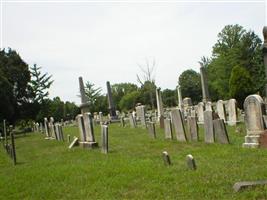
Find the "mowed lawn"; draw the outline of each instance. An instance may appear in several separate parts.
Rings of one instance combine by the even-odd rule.
[[[109,144],[110,152],[106,155],[101,153],[101,148],[90,150],[77,147],[69,150],[67,141],[63,142],[52,140],[45,140],[43,134],[37,133],[30,133],[16,137],[16,144],[18,165],[13,166],[12,162],[2,147],[0,147],[0,199],[195,199],[267,199],[267,186],[262,186],[235,193],[232,188],[234,183],[238,181],[267,179],[267,149],[242,149],[245,133],[236,133],[234,127],[228,127],[231,145],[216,144],[204,144],[203,139],[203,130],[200,126],[200,142],[184,143],[175,140],[169,141],[164,139],[163,131],[157,127],[157,139],[150,138],[146,129],[140,128],[133,129],[129,127],[122,128],[117,124],[110,124],[109,129]],[[187,154],[192,154],[196,160],[197,171],[187,170],[185,158]],[[168,151],[173,165],[167,167],[163,164],[162,151]],[[65,127],[64,131],[65,137],[69,134],[73,137],[79,135],[77,127]],[[100,127],[96,125],[95,132],[97,141],[101,144]]]

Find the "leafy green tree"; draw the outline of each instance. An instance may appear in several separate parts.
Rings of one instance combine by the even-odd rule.
[[[146,81],[141,87],[140,89],[141,95],[139,101],[140,99],[140,103],[141,103],[148,106],[148,109],[154,109],[154,107],[152,106],[156,105],[156,87],[155,83],[150,81]],[[153,94],[152,92],[153,90]]]
[[[230,78],[229,87],[230,85],[230,93],[231,97],[235,98],[237,101],[239,105],[239,107],[242,107],[244,101],[247,96],[250,95],[253,91],[252,85],[253,85],[251,76],[250,75],[248,71],[244,68],[239,66],[235,66],[232,70]]]
[[[174,90],[166,89],[162,91],[162,100],[164,105],[168,107],[172,107],[177,106],[177,91],[176,89]]]
[[[196,104],[197,103],[201,101],[202,99],[201,81],[200,74],[195,71],[191,69],[187,70],[185,70],[179,77],[179,84],[181,88],[181,91],[183,98],[188,97],[189,97],[193,100],[191,101]]]
[[[119,104],[119,105],[123,112],[124,111],[127,112],[125,111],[131,110],[135,108],[136,104],[140,102],[141,93],[138,89],[137,91],[133,91],[124,95],[121,100]]]

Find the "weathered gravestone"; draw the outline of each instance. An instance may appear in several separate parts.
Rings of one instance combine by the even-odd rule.
[[[210,100],[209,94],[208,87],[207,77],[205,67],[201,66],[200,69],[201,80],[202,92],[203,102],[205,103]]]
[[[51,132],[51,136],[53,139],[57,139],[56,133],[55,133],[54,118],[52,117],[50,117],[49,128],[49,129]]]
[[[178,100],[178,107],[181,111],[183,109],[183,105],[182,96],[181,89],[180,85],[177,86]]]
[[[172,139],[173,138],[172,133],[172,124],[170,119],[164,119],[164,125],[165,139]]]
[[[233,187],[234,191],[237,192],[241,190],[246,188],[258,186],[263,185],[267,185],[267,180],[261,180],[257,181],[244,181],[235,183]]]
[[[157,105],[158,117],[158,121],[160,121],[160,119],[164,114],[162,99],[160,88],[157,88],[156,91],[156,99]]]
[[[46,138],[44,139],[49,139],[50,137],[50,133],[49,129],[48,120],[47,118],[44,118],[44,123]]]
[[[109,150],[108,145],[109,147],[108,143],[109,145],[108,138],[108,126],[106,125],[101,125],[101,129],[102,141],[102,151],[101,149],[102,153],[103,153],[107,154],[108,152],[108,148]]]
[[[129,116],[129,120],[131,128],[136,128],[136,122],[135,115],[134,117],[132,113],[129,113],[128,116]]]
[[[159,124],[161,129],[164,129],[164,118],[165,120],[164,116],[160,116],[159,119]],[[151,120],[152,122],[152,119]]]
[[[175,109],[171,111],[171,116],[172,122],[174,126],[175,134],[176,132],[176,137],[178,141],[185,141],[187,140],[186,137],[184,125],[184,122],[180,109]]]
[[[147,126],[149,134],[152,138],[156,138],[156,136],[155,123],[153,122],[147,122]]]
[[[197,111],[198,121],[199,123],[203,123],[204,121],[204,104],[205,103],[202,102],[198,103],[197,107]]]
[[[187,119],[188,131],[187,137],[189,141],[198,141],[198,130],[197,119],[198,118],[189,116]]]
[[[228,102],[228,125],[233,126],[235,126],[237,122],[237,107],[236,103],[237,104],[235,99],[230,99]]]
[[[206,143],[214,143],[214,133],[213,122],[212,111],[204,111],[204,138]]]
[[[116,114],[116,111],[114,102],[112,96],[111,88],[110,83],[109,81],[106,82],[107,88],[107,93],[108,101],[110,118],[111,120],[115,119],[119,119],[118,118]]]
[[[121,127],[125,127],[125,121],[123,116],[121,116],[120,119]]]
[[[205,106],[205,110],[208,111],[212,111],[212,104],[209,100],[208,102],[206,102]]]
[[[146,127],[146,116],[145,118],[146,111],[146,107],[143,105],[139,105],[141,106],[137,106],[136,109],[137,118],[140,119],[141,123],[142,126],[145,127]]]
[[[226,115],[225,108],[224,104],[222,100],[218,100],[216,104],[217,112],[219,116],[219,118],[224,120],[226,123]]]
[[[213,124],[214,128],[215,136],[219,143],[225,144],[229,144],[229,139],[228,134],[226,129],[225,124],[223,119],[215,119],[214,121],[213,119]]]
[[[243,143],[243,147],[258,147],[259,145],[259,139],[260,135],[264,132],[264,128],[263,115],[265,114],[264,103],[262,98],[258,95],[250,95],[245,99],[244,104],[245,118],[245,122],[247,133],[245,137],[245,143]]]
[[[163,157],[164,164],[167,166],[171,165],[171,162],[170,157],[167,151],[163,151],[162,155]]]
[[[196,170],[197,168],[196,163],[192,155],[190,154],[186,156],[186,160],[187,166],[190,170]]]
[[[55,128],[56,136],[57,140],[62,141],[64,141],[64,138],[62,126],[61,124],[57,123],[56,125],[55,123]]]

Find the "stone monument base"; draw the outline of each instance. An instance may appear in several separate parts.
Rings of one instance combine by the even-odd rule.
[[[85,148],[94,149],[92,148],[97,148],[98,147],[98,143],[96,142],[79,142],[79,146]]]
[[[257,135],[253,136],[245,136],[245,143],[243,143],[243,147],[250,148],[255,148],[259,147],[259,141],[260,135]]]

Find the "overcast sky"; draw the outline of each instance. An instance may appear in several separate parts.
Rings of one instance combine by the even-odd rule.
[[[10,47],[18,51],[22,58],[31,66],[35,63],[42,67],[42,71],[53,75],[54,83],[50,90],[50,97],[59,96],[63,100],[81,102],[77,96],[79,91],[78,84],[78,77],[82,76],[85,81],[89,81],[102,88],[106,94],[105,82],[110,80],[111,84],[125,82],[137,83],[136,74],[142,73],[137,64],[144,64],[147,57],[150,61],[155,58],[156,64],[156,85],[163,89],[167,88],[172,89],[176,88],[178,76],[186,69],[193,69],[199,72],[199,66],[198,62],[202,56],[211,56],[212,47],[217,39],[217,35],[225,25],[238,23],[247,29],[253,30],[262,38],[262,29],[266,21],[266,10],[264,2],[244,3],[177,3],[170,2],[160,3],[151,2],[141,3],[132,2],[124,3],[108,2],[96,3],[16,3],[7,1],[3,3],[2,23],[2,35],[3,47]]]

